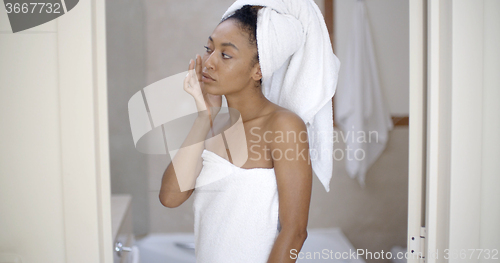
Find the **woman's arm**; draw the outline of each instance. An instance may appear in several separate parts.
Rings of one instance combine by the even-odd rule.
[[[168,166],[163,175],[161,187],[159,195],[160,202],[166,207],[172,208],[180,206],[185,201],[189,198],[194,190],[196,179],[200,172],[202,167],[201,153],[205,147],[204,141],[210,129],[210,120],[208,116],[204,117],[200,115],[195,121],[187,137],[169,165]]]
[[[217,96],[209,94],[204,91],[204,87],[201,81],[202,61],[201,56],[196,55],[196,65],[193,60],[190,61],[188,74],[184,81],[184,90],[194,97],[198,112],[198,115],[188,135],[174,157],[172,161],[168,166],[163,175],[159,197],[160,201],[164,206],[172,208],[181,205],[184,201],[188,199],[194,190],[196,179],[201,171],[202,165],[201,153],[205,147],[205,139],[211,127],[211,118],[214,118],[217,114],[221,104],[221,95]]]
[[[292,259],[291,252],[296,254],[300,251],[307,236],[307,227],[312,184],[312,169],[309,154],[309,147],[306,126],[301,118],[293,112],[282,112],[275,118],[273,132],[275,138],[271,144],[271,151],[274,165],[278,188],[279,200],[279,214],[281,230],[276,240],[269,257],[268,263],[275,263],[296,262],[296,259]]]

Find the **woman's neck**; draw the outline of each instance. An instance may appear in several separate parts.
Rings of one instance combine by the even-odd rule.
[[[246,88],[237,93],[226,95],[226,99],[229,107],[237,110],[241,115],[243,123],[254,119],[263,115],[264,112],[271,103],[263,94],[260,87],[253,87],[251,88]],[[231,123],[235,123],[237,116],[231,115]]]

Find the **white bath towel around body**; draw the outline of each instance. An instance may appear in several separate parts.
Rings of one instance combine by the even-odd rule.
[[[203,167],[196,181],[193,201],[196,263],[266,263],[276,238],[279,233],[279,205],[276,178],[273,168],[261,168],[245,169],[237,166],[213,152],[204,149],[202,154],[203,162]]]

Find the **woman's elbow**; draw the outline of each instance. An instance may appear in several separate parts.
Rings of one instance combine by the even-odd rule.
[[[291,231],[293,235],[297,240],[304,241],[306,240],[308,235],[307,228],[305,227],[296,227]]]
[[[175,192],[173,193],[161,190],[160,189],[159,197],[160,203],[164,206],[170,208],[175,208],[181,205],[190,197],[194,190],[195,189],[191,189],[184,192]]]
[[[164,194],[160,191],[159,198],[160,203],[165,207],[170,208],[175,208],[179,206],[180,206],[181,203],[176,203],[172,202],[171,198],[168,198],[168,196]]]
[[[287,235],[288,237],[296,240],[305,241],[307,238],[308,234],[307,229],[297,228],[293,228],[295,229],[282,229],[281,233],[286,233],[286,237]]]

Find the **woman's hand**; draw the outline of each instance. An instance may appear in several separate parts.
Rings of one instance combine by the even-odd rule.
[[[207,93],[204,88],[204,84],[202,81],[202,61],[201,56],[197,54],[196,59],[196,66],[192,58],[189,64],[188,73],[184,81],[184,90],[193,96],[195,100],[198,111],[200,113],[207,111],[211,118],[213,120],[220,110],[222,102],[222,95],[215,95]]]

